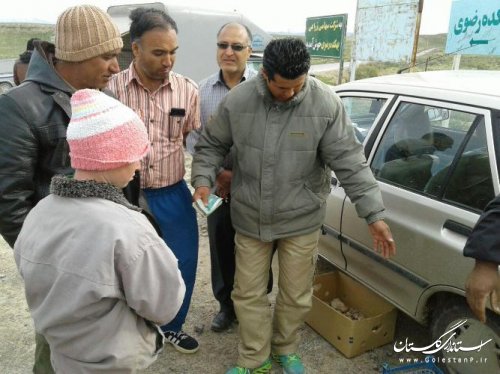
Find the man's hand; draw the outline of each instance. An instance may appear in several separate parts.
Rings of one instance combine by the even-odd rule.
[[[473,313],[481,322],[486,323],[486,303],[489,295],[491,295],[491,302],[493,309],[496,313],[500,313],[500,303],[499,299],[500,293],[500,277],[498,273],[498,264],[491,262],[476,260],[475,267],[468,276],[465,287],[466,289],[466,299]]]
[[[388,258],[396,253],[396,246],[389,227],[383,220],[380,220],[368,225],[370,233],[373,239],[373,244],[375,251],[379,252],[384,258]]]
[[[224,170],[217,175],[216,182],[216,192],[218,196],[224,199],[226,199],[230,193],[232,176],[232,172],[233,171],[224,169]]]
[[[193,201],[195,202],[200,199],[201,199],[204,205],[207,206],[208,206],[208,198],[210,194],[210,188],[206,186],[201,186],[196,188],[194,193],[193,196]]]

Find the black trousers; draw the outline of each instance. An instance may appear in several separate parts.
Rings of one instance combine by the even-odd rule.
[[[224,202],[220,207],[207,217],[207,227],[209,240],[211,264],[211,270],[212,288],[215,299],[220,303],[220,310],[232,313],[234,313],[233,303],[231,299],[231,293],[233,289],[235,270],[235,245],[234,241],[235,231],[232,225],[229,202]],[[273,281],[272,269],[270,267],[269,272],[268,294],[272,291]]]

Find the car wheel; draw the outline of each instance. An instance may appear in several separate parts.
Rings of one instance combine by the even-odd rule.
[[[1,82],[0,85],[0,94],[1,94],[8,91],[9,89],[13,87],[9,82]]]
[[[459,296],[443,298],[438,302],[432,313],[431,328],[432,342],[440,340],[443,344],[441,349],[435,353],[439,365],[449,374],[500,373],[500,317],[488,312],[486,325],[482,323],[474,317],[465,300]]]

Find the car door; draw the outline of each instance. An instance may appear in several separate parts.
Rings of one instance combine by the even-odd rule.
[[[401,309],[412,315],[416,313],[420,297],[427,290],[434,288],[458,293],[462,292],[466,277],[473,264],[472,260],[463,257],[462,252],[468,232],[472,228],[485,204],[498,193],[498,171],[494,155],[490,114],[488,110],[461,105],[409,97],[399,97],[395,102],[384,124],[377,134],[371,133],[375,138],[374,145],[368,158],[373,172],[379,183],[386,208],[386,221],[392,230],[397,246],[397,254],[387,261],[372,251],[372,241],[364,221],[358,218],[353,205],[347,197],[344,203],[341,224],[342,253],[345,259],[347,272],[391,301]],[[445,139],[445,145],[440,145],[436,138]]]
[[[366,141],[373,128],[388,111],[389,104],[394,95],[358,92],[342,92],[339,95],[353,124],[358,140],[363,143]],[[325,235],[321,235],[319,244],[320,252],[319,254],[338,267],[345,269],[346,265],[342,252],[340,236],[342,207],[345,199],[345,193],[343,189],[338,183],[334,173],[332,173],[332,190],[328,199],[328,206],[323,231]]]

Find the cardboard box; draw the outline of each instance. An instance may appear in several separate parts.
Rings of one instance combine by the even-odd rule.
[[[318,275],[314,280],[314,293],[312,303],[312,308],[306,319],[306,323],[308,324],[348,358],[356,356],[369,350],[391,342],[394,338],[397,310],[390,304],[355,280],[340,272],[335,272]],[[348,306],[361,311],[366,318],[358,320],[353,320],[331,307],[330,303],[335,298],[339,298]]]

